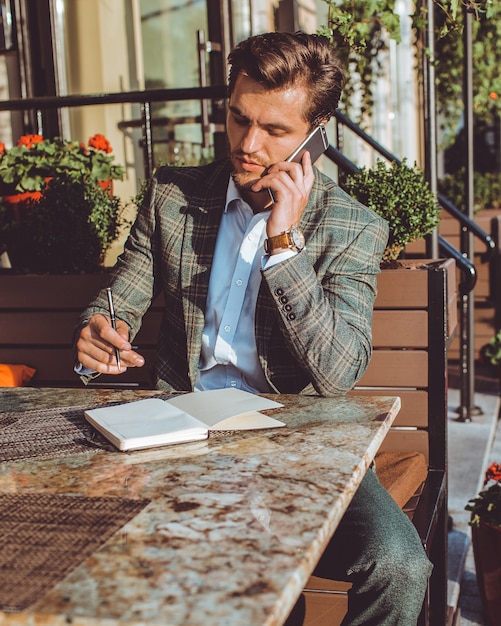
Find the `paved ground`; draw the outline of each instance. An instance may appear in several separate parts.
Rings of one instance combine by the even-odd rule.
[[[461,591],[459,600],[459,604],[461,611],[461,626],[487,626],[482,613],[482,607],[478,590],[475,572],[475,566],[471,547],[468,551],[465,565],[465,569],[461,585]],[[489,464],[493,462],[501,462],[501,423],[498,422],[492,449],[489,455]],[[489,626],[500,626],[493,624]]]
[[[499,421],[499,389],[497,377],[478,368],[476,379],[474,404],[482,409],[482,415],[474,416],[470,423],[458,422],[455,411],[460,401],[460,392],[455,388],[457,381],[450,375],[449,412],[449,512],[453,520],[453,530],[449,534],[449,604],[454,601],[461,611],[461,626],[501,626],[487,624],[482,613],[482,607],[477,585],[473,556],[470,544],[470,535],[468,523],[469,513],[464,510],[464,506],[470,497],[474,496],[480,488],[486,467],[493,461],[501,462],[501,425]]]

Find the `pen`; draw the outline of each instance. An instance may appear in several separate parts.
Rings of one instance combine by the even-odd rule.
[[[109,311],[111,323],[113,329],[116,330],[116,320],[111,288],[108,287],[106,290],[107,292]],[[115,347],[115,354],[118,368],[121,369],[120,354],[119,349]]]

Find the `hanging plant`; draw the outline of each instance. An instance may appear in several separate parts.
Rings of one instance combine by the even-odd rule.
[[[368,111],[372,109],[373,103],[372,86],[381,73],[381,52],[387,48],[387,37],[400,41],[400,17],[395,12],[395,0],[358,0],[348,1],[324,0],[328,5],[328,24],[319,28],[319,33],[328,37],[333,45],[337,49],[346,68],[348,68],[344,102],[349,104],[355,91],[359,91],[361,99],[360,118]]]
[[[475,18],[472,25],[473,101],[475,120],[491,123],[494,116],[501,112],[501,77],[499,71],[501,64],[501,49],[499,42],[501,35],[501,3],[491,1],[476,4],[483,6],[472,8]],[[448,121],[449,126],[456,128],[463,109],[463,67],[464,59],[462,29],[465,14],[460,10],[456,20],[457,28],[446,30],[448,36],[437,38],[436,45],[435,64],[438,110]],[[446,16],[437,9],[435,18],[439,33],[446,28]]]
[[[501,107],[500,77],[498,69],[501,63],[501,51],[498,44],[501,33],[501,3],[490,0],[434,0],[436,29],[436,79],[440,111],[457,119],[462,109],[462,75],[463,71],[462,40],[463,8],[475,15],[474,57],[475,69],[474,75],[475,111],[479,114],[492,114],[493,108]],[[382,73],[381,54],[387,47],[390,39],[400,42],[400,17],[395,11],[395,0],[324,0],[328,6],[328,23],[319,29],[319,33],[327,36],[338,51],[348,70],[344,101],[351,117],[360,119],[373,107],[373,86]],[[417,2],[415,10],[411,16],[417,46],[421,44],[428,21],[427,5]],[[349,104],[356,89],[360,96],[359,114],[355,115]],[[421,58],[418,54],[417,63],[419,68]]]

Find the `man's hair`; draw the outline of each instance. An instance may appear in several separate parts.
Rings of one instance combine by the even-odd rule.
[[[326,36],[308,34],[301,32],[292,33],[272,32],[251,37],[237,45],[228,57],[230,68],[228,84],[230,97],[234,89],[238,75],[243,74],[258,82],[268,89],[272,90],[301,85],[307,89],[308,95],[306,109],[303,113],[306,120],[312,127],[318,125],[323,119],[328,120],[337,108],[344,83],[344,76],[341,64]]]

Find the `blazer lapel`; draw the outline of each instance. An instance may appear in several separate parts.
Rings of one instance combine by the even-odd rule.
[[[229,163],[225,162],[217,166],[206,178],[199,181],[198,188],[190,198],[186,211],[185,229],[181,257],[181,288],[185,321],[188,351],[189,374],[193,385],[196,378],[201,350],[205,311],[210,274],[220,220],[225,206],[227,188],[230,172]]]

